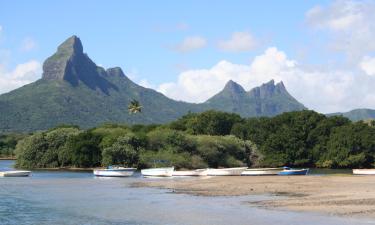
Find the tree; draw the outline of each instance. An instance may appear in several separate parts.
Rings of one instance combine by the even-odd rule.
[[[130,114],[134,114],[139,113],[142,111],[142,107],[139,102],[140,101],[138,101],[134,99],[130,102],[130,103],[128,107],[128,110]]]
[[[364,167],[368,168],[374,166],[375,146],[375,128],[369,126],[361,122],[351,124],[335,128],[332,132],[329,139],[327,143],[327,151],[321,159],[319,163],[320,166],[330,167],[337,168],[359,168]]]
[[[101,151],[99,145],[101,141],[101,136],[93,133],[89,130],[90,131],[85,131],[73,137],[69,138],[65,146],[64,146],[66,154],[70,157],[70,164],[76,167],[92,167],[99,166],[101,162]]]
[[[133,166],[137,166],[139,158],[139,151],[141,147],[140,140],[138,140],[136,136],[132,134],[128,134],[125,136],[119,137],[115,143],[110,147],[104,149],[102,153],[102,165],[106,166],[111,165],[125,165],[129,167]]]

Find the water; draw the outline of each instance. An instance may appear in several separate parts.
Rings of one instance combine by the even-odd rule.
[[[58,225],[82,224],[87,225],[96,224],[100,225],[135,224],[189,224],[240,224],[263,225],[269,224],[288,225],[298,224],[313,225],[317,224],[338,225],[350,225],[375,224],[370,219],[353,219],[332,217],[318,214],[293,212],[282,210],[268,210],[250,206],[246,202],[259,200],[272,197],[267,196],[221,197],[206,197],[175,194],[168,190],[128,187],[133,181],[141,181],[142,177],[128,178],[96,178],[87,172],[66,172],[34,171],[32,177],[24,178],[0,178],[0,225],[34,224],[43,225],[51,224]],[[0,161],[0,168],[10,168],[14,161]]]

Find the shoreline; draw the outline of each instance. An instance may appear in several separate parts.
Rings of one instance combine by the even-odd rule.
[[[0,160],[16,160],[16,158],[12,157],[0,157]]]
[[[173,193],[177,193],[202,196],[233,196],[256,195],[268,195],[281,197],[267,200],[247,202],[246,203],[252,206],[270,209],[284,209],[303,212],[315,212],[338,216],[361,217],[366,217],[375,218],[375,191],[373,191],[375,186],[375,176],[351,176],[346,176],[257,176],[210,177],[206,177],[187,179],[155,180],[151,182],[143,181],[133,183],[132,187],[143,187],[167,189],[173,190]]]
[[[92,171],[96,168],[84,168],[68,167],[60,167],[58,168],[32,168],[29,170],[36,171],[77,171],[75,172],[84,171]]]

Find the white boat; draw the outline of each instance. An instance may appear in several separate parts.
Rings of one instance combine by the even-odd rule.
[[[0,171],[0,177],[25,177],[30,176],[31,172],[31,171],[15,170],[13,171]]]
[[[375,175],[375,169],[353,169],[353,174],[356,175]]]
[[[93,173],[94,173],[95,176],[110,177],[129,177],[133,175],[136,170],[136,168],[129,168],[113,166],[109,166],[108,168],[102,169],[94,169]]]
[[[241,173],[241,176],[256,176],[273,175],[278,175],[281,171],[285,170],[282,168],[256,168],[252,169],[247,169]]]
[[[173,177],[174,167],[164,167],[162,168],[155,168],[145,169],[141,170],[141,174],[146,177]]]
[[[173,176],[207,176],[208,170],[209,169],[197,169],[195,170],[176,171],[173,171]]]
[[[246,167],[234,167],[236,168],[232,168],[214,169],[208,169],[207,175],[210,176],[240,176],[242,172],[246,170],[248,168]]]

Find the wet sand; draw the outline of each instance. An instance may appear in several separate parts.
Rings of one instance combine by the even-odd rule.
[[[232,196],[266,194],[280,196],[270,200],[256,201],[251,201],[247,203],[254,206],[268,208],[285,209],[299,211],[316,212],[334,215],[355,217],[360,216],[375,218],[375,176],[353,176],[347,175],[339,176],[274,176],[242,177],[238,176],[228,177],[208,177],[185,179],[161,179],[134,183],[133,186],[138,187],[150,187],[171,189],[175,192],[195,195],[210,196]]]

